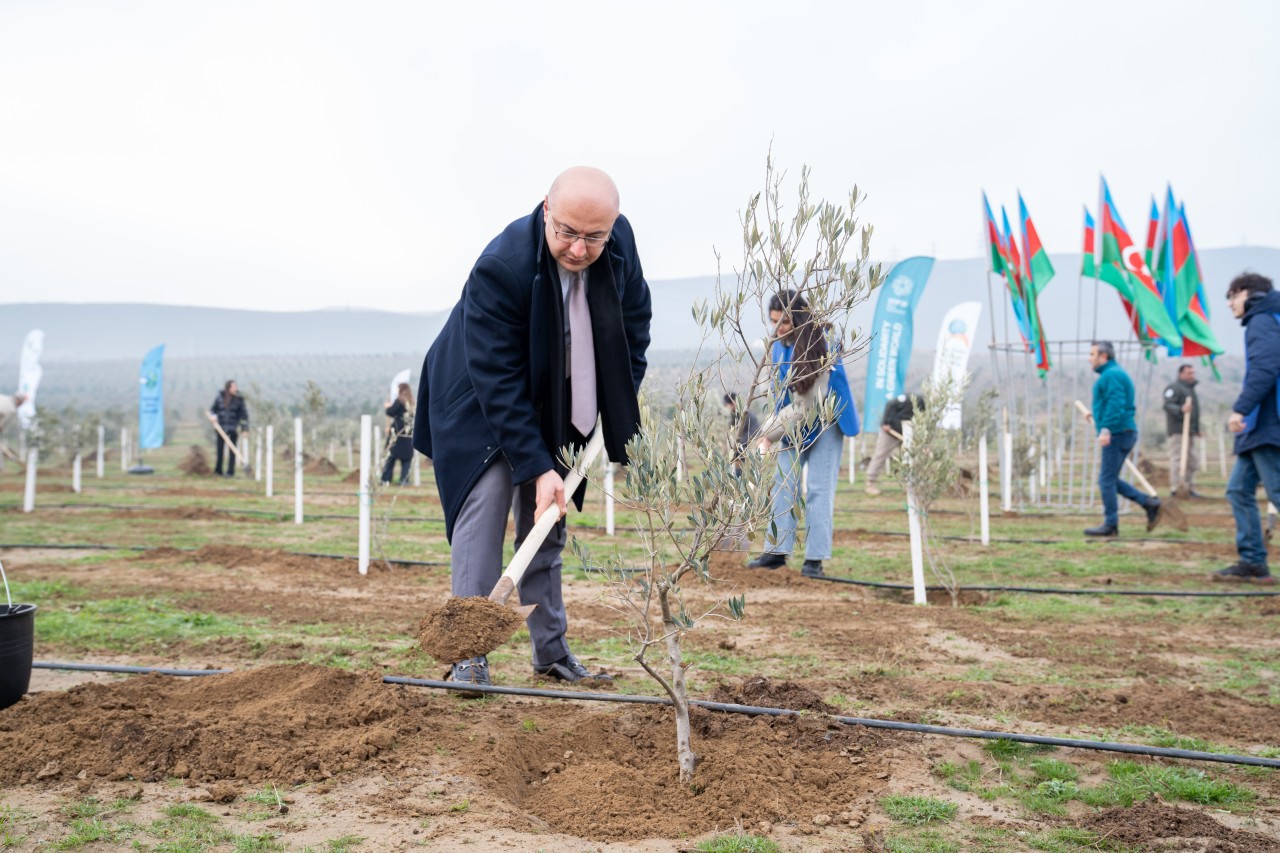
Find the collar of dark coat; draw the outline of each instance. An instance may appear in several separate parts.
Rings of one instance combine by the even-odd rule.
[[[617,273],[622,261],[620,251],[611,238],[599,257],[589,268],[587,293],[595,350],[598,407],[602,417],[605,445],[611,460],[626,464],[625,445],[639,429],[640,418],[631,369],[631,359],[623,320]],[[544,437],[552,441],[556,450],[569,442],[569,400],[564,388],[567,371],[562,337],[552,335],[547,350],[551,377],[559,377],[549,383],[543,418]],[[543,209],[540,203],[530,218],[535,229],[541,281],[538,286],[544,288],[548,324],[550,329],[563,329],[564,310],[558,266],[548,249]],[[556,467],[562,474],[567,473],[556,452]]]

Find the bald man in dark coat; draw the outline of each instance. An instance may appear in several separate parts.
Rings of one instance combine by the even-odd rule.
[[[507,515],[514,507],[517,549],[542,511],[583,495],[565,496],[560,447],[585,444],[598,411],[606,450],[612,460],[626,463],[625,444],[640,428],[637,395],[645,370],[652,305],[629,222],[620,214],[617,188],[604,171],[576,166],[560,175],[534,212],[513,222],[487,246],[471,271],[458,304],[428,352],[421,375],[414,438],[416,448],[433,460],[451,551],[452,588],[454,596],[487,596],[501,576]],[[551,532],[530,565],[519,588],[521,603],[538,605],[528,621],[535,672],[566,681],[605,677],[588,671],[569,650],[565,637],[567,622],[561,588],[561,554],[566,538],[563,520]],[[579,327],[579,355],[585,346],[594,351],[594,389],[581,382],[580,398],[575,398],[569,371],[571,294],[584,292],[590,331]],[[491,684],[485,657],[454,663],[449,678],[464,683]],[[589,421],[580,415],[584,401],[592,413]]]

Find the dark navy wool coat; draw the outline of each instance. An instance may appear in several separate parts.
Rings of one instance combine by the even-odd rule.
[[[460,507],[486,467],[501,453],[510,469],[514,485],[526,484],[551,469],[566,473],[558,458],[560,448],[569,443],[569,404],[566,381],[563,299],[558,269],[546,246],[542,203],[531,214],[512,223],[488,245],[470,272],[460,300],[426,355],[420,381],[413,446],[432,459],[450,540]],[[619,215],[603,253],[589,269],[587,281],[597,368],[597,396],[609,459],[626,461],[625,444],[639,429],[637,394],[647,366],[645,354],[650,340],[651,301],[628,220]]]
[[[1233,411],[1245,416],[1249,428],[1235,437],[1235,452],[1237,456],[1261,446],[1280,446],[1280,405],[1277,398],[1277,384],[1280,377],[1280,324],[1273,315],[1280,314],[1280,292],[1273,290],[1249,301],[1241,321],[1245,329],[1246,373],[1241,393],[1232,407]]]

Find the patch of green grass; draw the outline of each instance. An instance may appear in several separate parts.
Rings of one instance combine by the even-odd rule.
[[[1078,772],[1075,767],[1068,763],[1057,759],[1045,758],[1031,761],[1030,766],[1037,776],[1046,780],[1073,781],[1078,778]]]
[[[1199,804],[1231,809],[1250,807],[1257,797],[1255,793],[1228,780],[1215,778],[1198,769],[1142,764],[1130,761],[1118,761],[1110,764],[1107,770],[1112,779],[1098,790],[1102,802],[1091,802],[1090,789],[1081,791],[1081,799],[1091,805],[1130,805],[1156,793],[1166,799],[1177,799]]]
[[[948,822],[954,818],[957,808],[956,804],[925,796],[913,795],[890,795],[880,801],[891,819],[905,824],[914,826],[934,822]]]
[[[200,853],[227,842],[233,835],[219,825],[219,819],[209,812],[192,804],[179,803],[168,806],[161,811],[163,816],[142,829],[147,835],[159,841],[154,848],[155,853]]]
[[[27,834],[18,831],[19,825],[33,820],[36,816],[29,811],[6,804],[0,804],[0,849],[10,849],[22,846],[27,838]]]
[[[326,845],[326,850],[330,853],[348,853],[349,850],[360,845],[365,840],[363,836],[347,835],[334,839],[330,839]]]
[[[229,839],[234,853],[269,853],[269,851],[282,851],[286,849],[284,845],[275,839],[275,835],[269,834],[261,835],[241,835],[233,836]]]
[[[1020,839],[1029,847],[1048,853],[1080,853],[1080,851],[1092,851],[1103,850],[1124,853],[1135,849],[1108,840],[1089,830],[1073,828],[1059,828],[1048,831],[1028,834]]]
[[[702,853],[781,853],[781,849],[775,842],[767,838],[738,832],[730,834],[723,834],[697,843],[693,849]]]
[[[84,601],[78,607],[42,609],[36,627],[38,643],[70,647],[82,650],[105,650],[121,652],[135,652],[152,645],[185,640],[208,640],[230,636],[255,636],[266,623],[259,619],[235,619],[211,613],[185,610],[177,607],[168,599],[154,598],[121,598]]]
[[[1007,739],[1001,738],[986,741],[983,747],[985,751],[999,761],[1008,761],[1026,756],[1037,747],[1033,745]]]
[[[898,835],[885,839],[885,849],[891,853],[952,853],[959,849],[955,841],[946,837],[936,830],[925,830],[914,833]]]
[[[71,822],[71,834],[65,838],[56,841],[51,844],[51,849],[58,850],[78,850],[89,844],[97,842],[112,843],[122,841],[126,833],[106,821],[96,817],[78,818]]]

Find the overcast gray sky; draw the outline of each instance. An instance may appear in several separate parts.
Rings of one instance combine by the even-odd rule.
[[[579,162],[601,166],[616,178],[650,281],[713,273],[715,246],[731,267],[739,244],[737,212],[761,183],[767,146],[793,174],[810,164],[815,195],[842,199],[854,182],[869,195],[863,218],[876,226],[872,252],[885,260],[917,254],[967,258],[980,253],[980,189],[1014,213],[1020,187],[1049,251],[1079,251],[1081,204],[1096,205],[1098,173],[1105,173],[1131,231],[1142,230],[1150,195],[1170,182],[1187,207],[1199,246],[1279,245],[1280,4],[1269,2],[808,2],[606,3],[242,2],[0,0],[0,301],[138,301],[269,309],[353,306],[424,312],[452,305],[478,252],[507,222],[531,211],[560,169]]]

